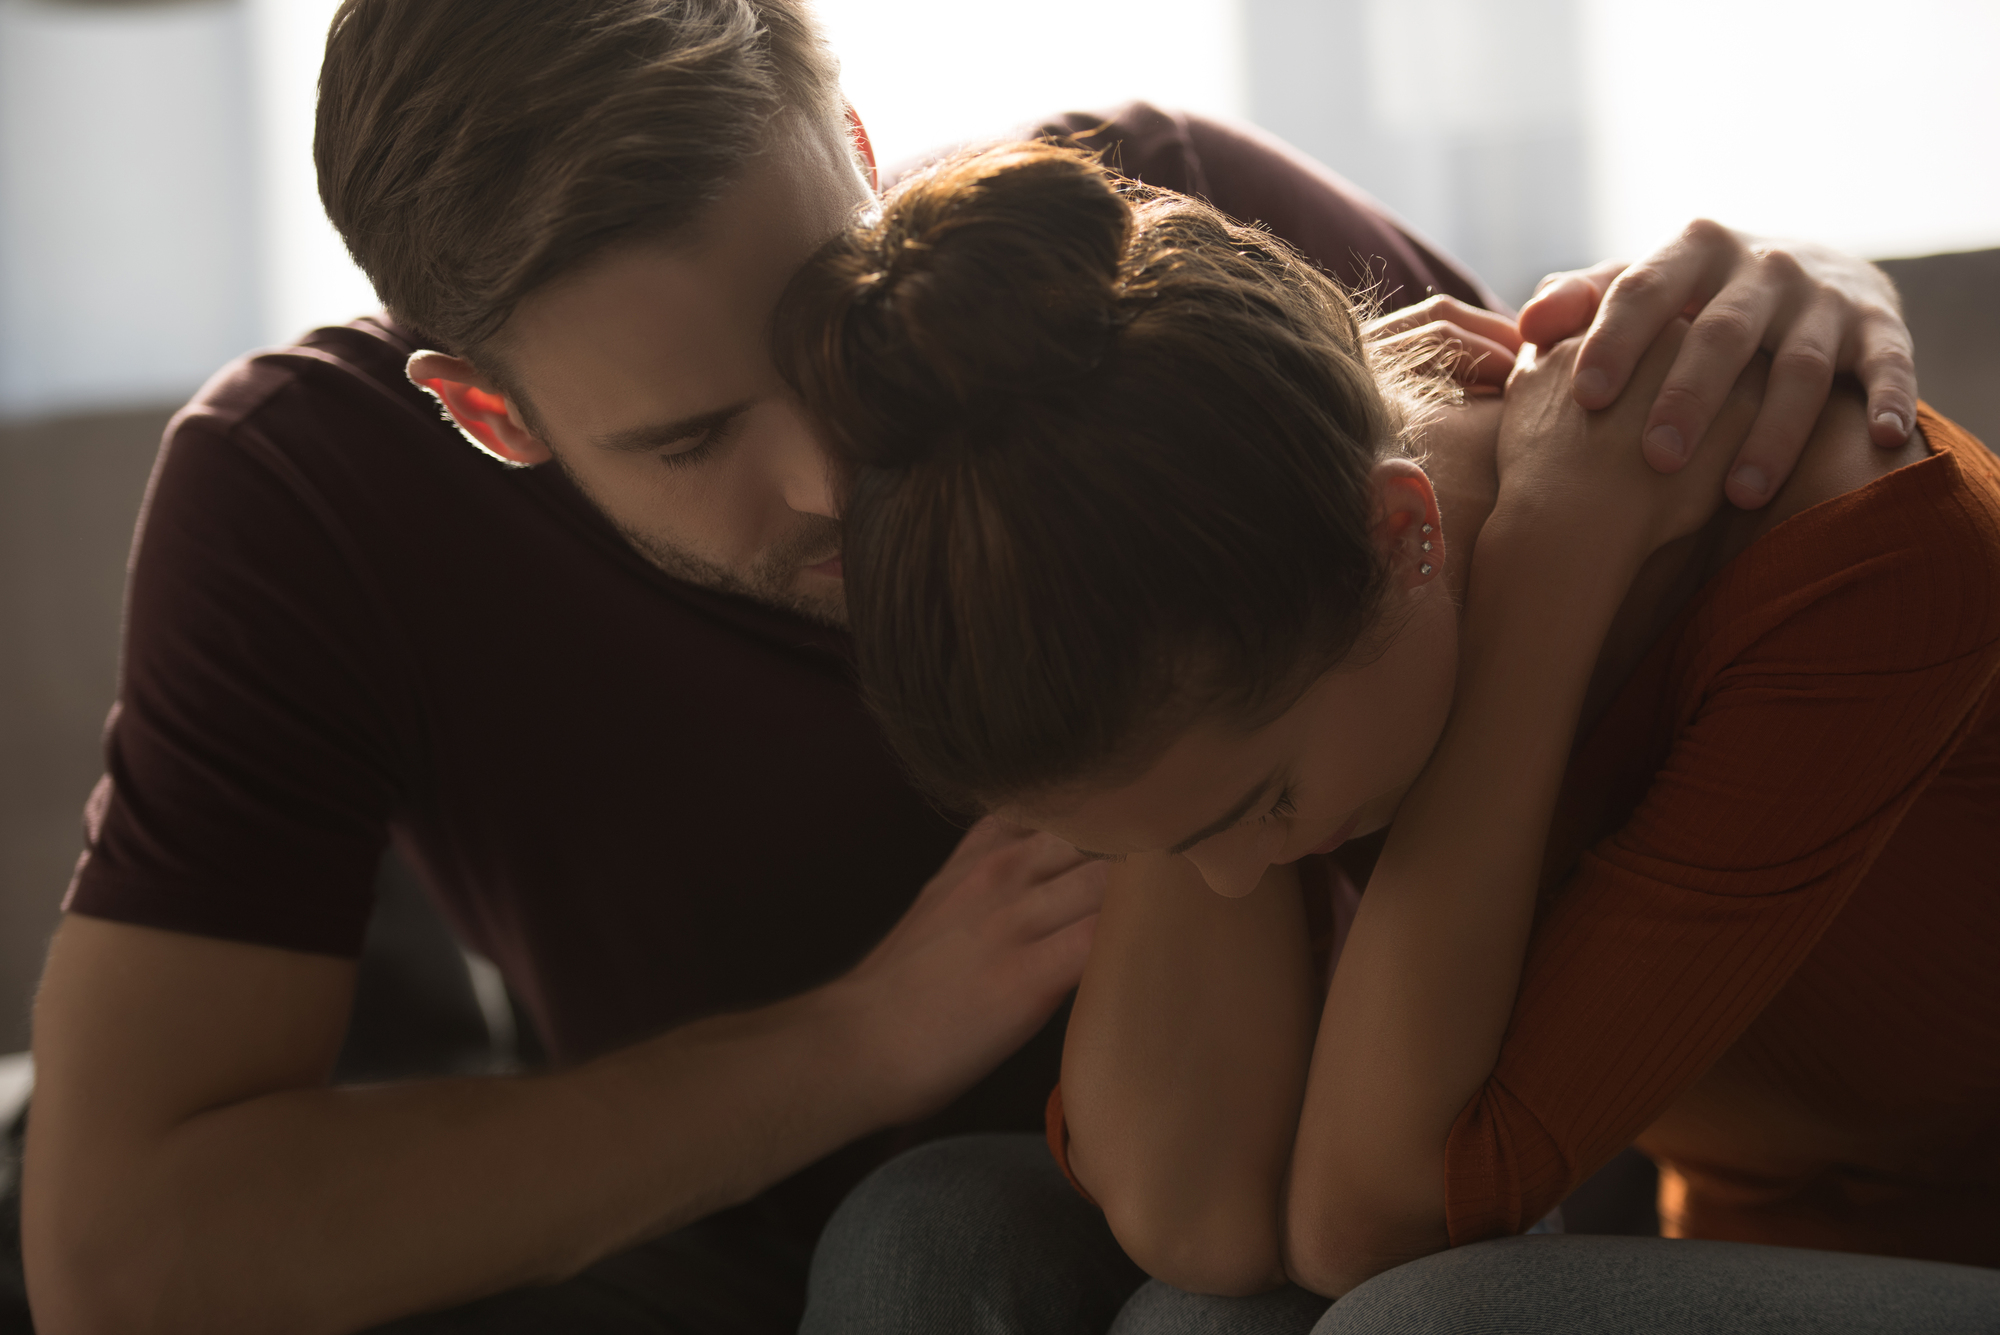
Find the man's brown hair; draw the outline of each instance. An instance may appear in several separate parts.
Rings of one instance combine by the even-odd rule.
[[[621,240],[670,235],[688,224],[765,144],[773,122],[788,110],[833,125],[840,109],[836,67],[804,0],[344,0],[332,22],[321,79],[315,150],[321,196],[329,216],[394,317],[455,353],[469,355],[497,333],[519,302],[535,289]]]
[[[1116,179],[1085,154],[1048,144],[1020,144],[949,159],[899,185],[879,214],[832,241],[793,280],[776,326],[779,360],[850,469],[844,513],[847,601],[860,679],[891,740],[924,785],[953,808],[973,809],[1141,769],[1178,728],[1209,714],[1251,724],[1287,707],[1310,682],[1385,631],[1385,567],[1373,540],[1375,463],[1398,450],[1432,390],[1364,345],[1358,303],[1269,232],[1236,224],[1202,201]]]

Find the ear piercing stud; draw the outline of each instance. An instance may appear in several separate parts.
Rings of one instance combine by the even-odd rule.
[[[1431,563],[1426,562],[1420,565],[1420,574],[1427,576],[1433,573],[1435,568]]]
[[[1434,528],[1430,523],[1426,523],[1421,526],[1421,534],[1428,535],[1434,532]]]

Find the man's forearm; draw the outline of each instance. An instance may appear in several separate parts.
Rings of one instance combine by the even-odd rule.
[[[1149,854],[1118,866],[1071,1020],[1064,1065],[1064,1104],[1070,1127],[1072,1168],[1103,1206],[1121,1244],[1151,1273],[1183,1288],[1209,1292],[1254,1292],[1283,1282],[1278,1230],[1281,1188],[1303,1086],[1314,1012],[1307,931],[1296,872],[1273,867],[1255,893],[1237,900],[1217,895],[1185,858]]]
[[[513,1286],[559,1278],[618,1248],[740,1201],[896,1115],[862,1040],[866,1016],[853,986],[839,984],[757,1011],[705,1020],[562,1074],[278,1092],[196,1115],[164,1132],[136,1172],[67,1238],[60,1263],[83,1283],[36,1284],[38,1323],[48,1335],[108,1328],[205,1332],[342,1332]],[[95,1292],[101,1305],[85,1311],[64,1299]]]
[[[887,936],[844,978],[786,1002],[698,1022],[561,1074],[514,1079],[435,1081],[365,1089],[324,1088],[352,1009],[353,961],[71,914],[54,938],[35,1011],[36,1106],[24,1177],[23,1234],[31,1297],[42,1335],[103,1331],[340,1332],[573,1271],[614,1249],[742,1200],[871,1129],[914,1120],[946,1104],[1030,1038],[1074,985],[1090,943],[1102,879],[1054,841],[986,821],[972,830]]]

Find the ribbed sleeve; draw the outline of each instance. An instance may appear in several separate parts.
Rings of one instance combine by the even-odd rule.
[[[2000,476],[1980,444],[1927,411],[1921,416],[1934,456],[1781,523],[1706,587],[1587,744],[1573,775],[1591,773],[1589,750],[1661,742],[1659,763],[1627,821],[1588,851],[1547,902],[1532,941],[1513,1018],[1493,1075],[1457,1118],[1449,1139],[1448,1223],[1454,1245],[1524,1230],[1655,1120],[1730,1048],[1792,978],[1864,879],[1900,873],[1878,859],[1984,713],[2000,662]],[[1943,860],[1944,892],[1991,895],[1993,871],[1976,826],[1967,826]],[[1885,958],[1924,947],[1888,932],[1879,942]],[[2000,814],[2000,786],[1987,807]]]

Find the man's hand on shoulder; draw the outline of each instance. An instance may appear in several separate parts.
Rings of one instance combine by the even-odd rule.
[[[1698,219],[1667,245],[1634,265],[1613,262],[1547,277],[1519,315],[1522,338],[1544,348],[1589,328],[1576,358],[1572,389],[1581,407],[1607,408],[1623,390],[1646,351],[1669,322],[1684,315],[1694,323],[1640,430],[1644,457],[1659,472],[1675,472],[1687,462],[1730,395],[1739,375],[1761,348],[1773,356],[1763,407],[1729,470],[1726,495],[1737,506],[1754,510],[1775,496],[1795,467],[1839,373],[1854,375],[1863,385],[1872,440],[1885,449],[1900,450],[1914,425],[1917,390],[1912,343],[1893,283],[1873,264],[1817,244],[1756,238]]]
[[[1033,1034],[1076,985],[1088,954],[1104,889],[1104,863],[1084,859],[1065,843],[988,818],[974,826],[893,930],[852,973],[835,985],[861,1006],[862,1041],[892,1102],[889,1121],[912,1120],[940,1107],[983,1076]]]
[[[1363,327],[1363,337],[1375,353],[1393,363],[1457,380],[1469,395],[1497,395],[1503,389],[1523,342],[1513,318],[1470,305],[1457,298],[1441,294],[1369,320]]]

